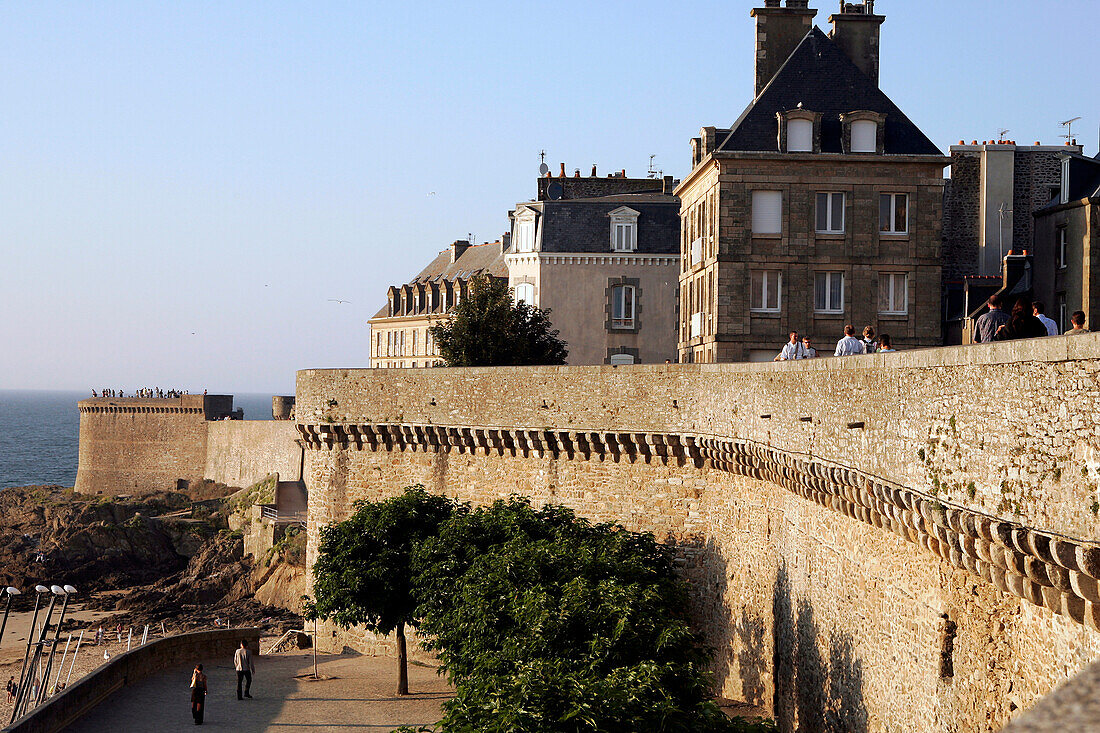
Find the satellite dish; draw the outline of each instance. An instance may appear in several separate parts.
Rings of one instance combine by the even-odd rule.
[[[560,182],[554,181],[547,186],[547,195],[550,200],[560,200],[563,194],[563,188]]]
[[[548,165],[544,162],[539,166],[540,175],[546,175],[550,170]]]

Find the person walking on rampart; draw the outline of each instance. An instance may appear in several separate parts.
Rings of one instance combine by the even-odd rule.
[[[7,696],[7,702],[10,704],[14,702],[15,696],[16,684],[13,676],[11,676],[6,686]]]
[[[990,309],[976,320],[974,330],[973,339],[975,343],[987,343],[994,340],[994,336],[1000,327],[1006,324],[1011,316],[1003,310],[1003,301],[999,295],[994,294],[986,301]]]
[[[791,331],[789,334],[789,342],[783,345],[780,353],[775,357],[774,361],[790,361],[808,358],[799,340],[797,331]]]
[[[1037,318],[1033,314],[1032,303],[1026,298],[1019,298],[1015,304],[1011,315],[1007,323],[999,328],[992,338],[996,341],[1043,337],[1049,335],[1046,326]]]
[[[250,690],[252,679],[252,675],[255,671],[253,657],[249,649],[245,640],[241,640],[240,646],[236,651],[234,657],[234,666],[237,673],[237,697],[239,701],[246,697],[251,699]],[[242,697],[242,680],[244,683],[244,689]]]
[[[203,664],[197,664],[195,668],[192,676],[190,688],[191,704],[191,710],[195,725],[202,725],[205,711],[205,698],[208,692],[207,685],[207,676],[203,673]]]
[[[864,343],[859,339],[854,336],[855,330],[853,325],[849,324],[844,327],[844,337],[838,341],[834,354],[834,356],[841,356],[858,355],[866,353]]]
[[[1064,335],[1082,335],[1090,332],[1086,325],[1086,316],[1084,312],[1079,310],[1074,312],[1070,318],[1072,328]]]
[[[1032,304],[1033,315],[1043,324],[1047,331],[1047,335],[1054,336],[1060,335],[1059,327],[1054,320],[1045,315],[1045,306],[1043,302],[1035,300]]]
[[[891,338],[888,334],[883,334],[879,336],[878,349],[878,353],[894,352],[897,350],[892,347]]]
[[[864,353],[871,354],[875,353],[878,349],[878,344],[875,340],[875,329],[869,325],[863,329],[863,335],[862,342],[864,346]]]

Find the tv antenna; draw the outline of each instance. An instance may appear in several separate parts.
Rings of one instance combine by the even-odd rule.
[[[654,163],[656,155],[652,153],[649,157],[648,177],[652,178],[656,176],[656,171],[654,167]]]
[[[1010,130],[1006,129],[998,129],[998,141],[1003,142],[1005,139],[1005,137]]]
[[[1067,133],[1059,137],[1067,139],[1067,144],[1071,144],[1074,139],[1072,135],[1072,124],[1077,121],[1083,118],[1079,116],[1062,122],[1059,124],[1067,129]]]

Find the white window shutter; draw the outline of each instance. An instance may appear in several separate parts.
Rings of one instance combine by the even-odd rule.
[[[782,193],[777,191],[752,191],[752,230],[754,234],[782,234]]]
[[[810,120],[795,119],[787,121],[787,152],[813,152],[813,124]]]
[[[865,120],[853,122],[851,128],[851,148],[852,152],[861,153],[877,153],[877,123]]]

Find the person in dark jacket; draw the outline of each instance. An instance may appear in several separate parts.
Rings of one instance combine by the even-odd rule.
[[[202,725],[203,723],[205,708],[205,699],[208,691],[207,686],[207,676],[203,673],[203,664],[197,664],[193,672],[190,689],[191,710],[195,725]]]
[[[1019,298],[1015,304],[1008,322],[999,328],[992,338],[996,341],[1011,340],[1027,338],[1044,337],[1048,335],[1046,326],[1034,315],[1031,301],[1026,298]]]

